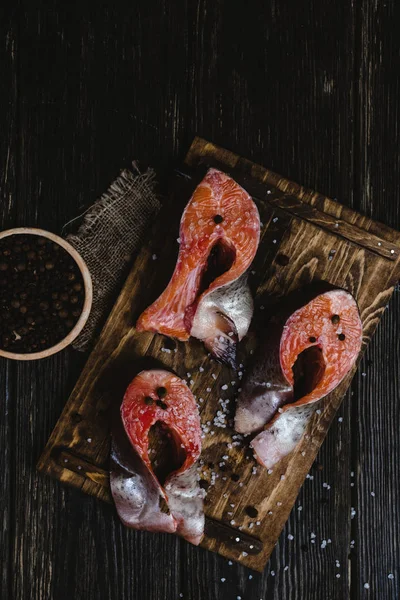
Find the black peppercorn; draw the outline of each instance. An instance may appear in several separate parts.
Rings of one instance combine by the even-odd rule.
[[[158,406],[164,410],[166,410],[168,407],[168,405],[164,402],[161,400],[157,400],[156,402],[157,406]]]
[[[76,263],[64,249],[57,244],[40,236],[17,234],[0,240],[0,347],[12,352],[29,353],[55,345],[74,327],[81,314],[84,301],[84,289],[82,275]],[[69,312],[64,303],[68,303],[73,309]]]

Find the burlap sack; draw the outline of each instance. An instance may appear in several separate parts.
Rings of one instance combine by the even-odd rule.
[[[105,322],[127,273],[132,257],[143,241],[145,232],[160,208],[160,203],[155,193],[155,173],[150,168],[142,174],[133,162],[134,172],[125,169],[105,193],[85,213],[81,224],[77,232],[67,235],[67,239],[82,256],[90,270],[93,286],[93,303],[91,313],[83,330],[73,344],[74,348],[83,351],[90,348]]]

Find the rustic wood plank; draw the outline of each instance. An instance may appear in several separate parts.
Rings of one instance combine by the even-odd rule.
[[[16,183],[15,171],[16,167],[15,161],[17,144],[17,76],[18,42],[16,9],[9,4],[0,8],[0,68],[2,75],[2,92],[0,96],[0,121],[2,134],[0,138],[0,229],[12,226],[14,222],[16,209],[15,197]],[[0,543],[2,557],[0,567],[0,597],[11,597],[12,589],[11,548],[12,544],[14,512],[13,507],[13,494],[12,461],[14,449],[13,430],[13,422],[15,411],[14,378],[15,371],[10,362],[2,360],[0,364],[0,396],[1,408],[0,431],[0,471],[2,475],[2,482],[0,494],[0,510],[2,517],[0,531]]]
[[[131,111],[137,112],[136,83],[141,68],[131,53],[133,35],[125,10],[117,20],[118,34],[110,26],[116,16],[110,8],[96,9],[96,19],[86,7],[67,8],[56,2],[52,10],[42,2],[34,7],[26,3],[21,12],[19,33],[22,44],[19,66],[20,139],[21,147],[18,176],[18,224],[37,223],[59,233],[63,224],[78,214],[99,196],[118,173],[139,152],[133,141],[150,135],[145,124],[131,121]],[[16,599],[45,599],[118,597],[123,599],[177,597],[180,586],[179,541],[170,536],[144,536],[125,530],[108,507],[38,476],[35,470],[35,463],[82,367],[84,357],[68,351],[37,364],[13,366],[17,379],[14,442],[9,446],[14,454],[10,470],[14,494],[12,542],[12,558],[7,567],[13,579],[12,597]],[[140,564],[150,571],[163,573],[163,577],[152,578],[139,576]],[[152,142],[149,137],[147,159],[151,156]],[[142,29],[139,22],[135,32],[140,38]],[[131,18],[136,16],[136,8],[131,6]],[[127,79],[127,70],[136,69]],[[133,123],[128,131],[126,122]]]
[[[140,253],[96,346],[38,465],[40,469],[91,494],[106,498],[109,494],[104,474],[109,452],[109,416],[106,411],[120,398],[134,372],[144,368],[143,356],[171,368],[181,376],[190,378],[194,394],[207,400],[201,406],[202,423],[212,423],[217,406],[218,396],[234,398],[237,381],[226,392],[219,391],[222,385],[238,377],[222,366],[207,360],[201,344],[194,340],[185,344],[173,342],[165,353],[165,338],[153,334],[136,332],[134,324],[139,314],[165,286],[176,259],[176,244],[175,237],[181,212],[198,178],[178,177],[171,201],[167,204],[146,245]],[[224,525],[220,528],[208,523],[203,546],[258,570],[263,569],[295,500],[304,477],[312,463],[355,370],[322,404],[320,416],[315,415],[303,440],[292,454],[281,462],[271,475],[265,469],[253,474],[255,463],[244,447],[232,445],[232,431],[228,428],[216,431],[203,440],[203,462],[202,477],[210,484],[212,472],[219,474],[209,489],[205,504],[207,517]],[[364,327],[364,346],[368,343],[390,296],[400,271],[400,259],[393,260],[349,242],[345,237],[320,227],[318,221],[303,220],[303,210],[294,218],[293,210],[278,209],[289,217],[279,218],[273,208],[277,192],[272,190],[266,202],[257,197],[263,227],[258,255],[252,268],[256,293],[256,309],[253,321],[254,330],[258,330],[263,319],[263,304],[268,309],[274,298],[284,297],[312,281],[324,281],[350,290],[357,299]],[[188,159],[192,165],[211,156],[241,169],[242,165],[238,158],[204,141],[196,140]],[[254,341],[250,334],[241,345],[244,364]],[[281,229],[279,245],[271,243],[270,225],[274,231]],[[257,508],[257,522],[246,515],[247,505]],[[277,254],[289,257],[288,263],[280,267],[274,260]],[[271,267],[260,269],[268,252],[273,254]],[[224,453],[230,455],[221,473],[217,467]],[[266,181],[268,174],[259,167],[254,170],[261,181]],[[400,234],[391,234],[395,242],[400,242]],[[154,255],[159,257],[156,269],[152,260]],[[241,481],[238,485],[231,476],[231,472]],[[200,365],[207,367],[203,375],[199,370]],[[74,456],[83,462],[77,465]],[[261,539],[263,546],[258,546],[257,539]],[[356,227],[343,220],[349,228]],[[376,294],[376,298],[371,297],[371,289]],[[145,275],[146,286],[141,285]],[[134,367],[135,358],[140,363]]]
[[[353,204],[352,180],[353,176],[353,131],[354,3],[300,2],[293,4],[261,2],[252,3],[257,16],[249,10],[243,11],[233,3],[221,9],[214,5],[203,10],[204,5],[199,3],[193,38],[194,65],[190,91],[193,110],[188,111],[192,130],[228,148],[236,149],[243,155],[315,190],[319,190],[349,206]],[[332,526],[337,532],[335,555],[343,565],[347,565],[351,501],[349,497],[350,457],[342,454],[340,464],[332,450],[336,431],[331,431],[320,452],[320,461],[329,475],[336,498],[340,499],[341,510],[321,511],[317,492],[308,480],[301,491],[306,498],[296,537],[308,543],[310,552],[293,551],[288,572],[283,572],[278,578],[269,576],[268,566],[261,580],[262,598],[330,598],[340,600],[348,597],[349,581],[343,571],[340,579],[336,580],[331,562],[326,561],[326,551],[309,543],[309,534],[316,528],[315,519],[318,514],[318,530],[329,531]],[[223,585],[220,581],[217,597],[258,597],[248,585],[245,570],[240,567],[228,566],[219,558],[215,559],[185,545],[190,559],[190,572],[194,570],[199,585],[217,575],[228,578]],[[287,563],[276,563],[278,558],[291,550],[293,545],[283,534],[270,563],[276,572]],[[340,431],[342,441],[350,438],[350,415],[346,409]],[[188,588],[195,598],[201,598],[197,586],[189,581]],[[225,52],[225,62],[220,57],[220,48]]]
[[[352,522],[355,545],[351,553],[351,562],[354,596],[358,598],[375,597],[393,599],[400,597],[400,550],[398,541],[400,533],[400,519],[399,508],[400,488],[399,451],[400,396],[399,383],[400,361],[398,340],[400,324],[400,294],[395,293],[384,315],[376,336],[363,361],[358,378],[354,406],[353,469],[355,473],[352,504],[357,512]],[[360,6],[360,28],[357,42],[360,52],[357,74],[358,98],[357,108],[358,120],[358,142],[356,192],[361,210],[374,218],[385,218],[386,224],[400,228],[399,191],[399,134],[398,113],[399,73],[393,66],[399,55],[397,24],[400,17],[399,5],[395,2],[375,3],[362,2]]]
[[[33,25],[40,13],[41,33],[32,29],[21,38],[32,58],[26,84],[34,91],[34,73],[45,65],[47,73],[40,82],[59,109],[68,113],[50,145],[37,144],[38,155],[47,154],[55,176],[47,194],[41,196],[40,222],[53,229],[52,215],[57,213],[57,227],[103,191],[119,169],[136,155],[158,165],[165,174],[188,146],[195,131],[313,189],[317,189],[398,228],[397,175],[397,130],[396,101],[398,84],[393,56],[397,56],[397,6],[390,0],[383,5],[363,3],[364,26],[362,44],[357,41],[356,52],[363,50],[362,95],[358,101],[360,116],[353,127],[353,3],[311,2],[288,3],[256,2],[244,10],[238,4],[202,1],[175,6],[141,2],[126,5],[123,12],[97,6],[96,13],[58,3],[29,5],[29,20]],[[329,433],[319,455],[325,480],[331,483],[335,501],[319,504],[323,490],[315,481],[306,481],[299,499],[303,506],[293,542],[282,536],[271,563],[279,577],[255,575],[250,582],[246,568],[174,540],[174,550],[158,536],[102,528],[112,514],[105,504],[96,504],[73,490],[63,489],[48,479],[48,493],[43,494],[42,479],[29,479],[40,492],[40,506],[50,507],[42,526],[55,529],[54,544],[41,546],[53,568],[52,598],[93,597],[98,593],[117,598],[175,598],[179,589],[192,600],[231,597],[311,599],[327,597],[340,600],[348,597],[348,582],[345,576],[350,521],[349,510],[357,498],[349,499],[350,457],[346,444],[350,438],[348,399],[343,403],[344,421]],[[376,564],[383,573],[391,556],[399,563],[393,543],[398,515],[386,495],[378,522],[383,526],[370,533],[372,512],[363,510],[362,525],[352,520],[364,541],[352,579],[356,599],[368,593],[354,583],[366,564],[360,584]],[[383,370],[363,368],[373,388],[357,400],[365,420],[364,450],[371,428],[386,427],[374,449],[367,452],[368,465],[376,454],[384,468],[385,454],[397,441],[395,402],[390,406],[391,423],[377,419],[376,398],[385,395],[388,380],[396,399],[397,357],[394,365]],[[80,369],[75,357],[65,365],[56,363],[65,378],[46,408],[49,413],[44,425],[37,420],[31,432],[44,442]],[[391,304],[395,310],[385,314],[368,356],[372,360],[380,343],[379,365],[392,359],[397,347],[398,313],[396,295]],[[352,153],[353,133],[360,130],[356,143],[363,162],[353,200],[352,163],[359,163],[359,155]],[[19,204],[19,220],[30,223],[34,204],[28,192]],[[400,591],[379,578],[380,600],[392,599]],[[325,551],[309,541],[310,531],[333,538]],[[69,52],[53,53],[47,41],[58,32]],[[54,111],[41,110],[42,128],[54,126]],[[396,500],[395,480],[384,475],[380,482]],[[7,218],[2,227],[14,224],[15,215],[2,201],[0,211]],[[40,577],[30,573],[32,597],[40,597]],[[182,558],[182,578],[164,562],[167,553],[175,564]],[[52,154],[58,145],[70,146],[61,165]],[[97,585],[91,567],[100,564],[108,576]],[[65,189],[62,210],[52,199],[52,190]],[[33,462],[18,471],[18,486],[24,485],[26,469],[33,469]],[[335,580],[334,558],[340,558],[342,578]],[[49,368],[42,382],[59,377],[59,372]],[[25,376],[23,386],[28,399],[31,381]],[[18,411],[17,397],[11,396],[10,410]],[[308,553],[297,548],[303,538],[309,545]],[[21,430],[18,441],[30,452]],[[36,156],[30,152],[26,160],[35,166]],[[24,545],[37,544],[38,531],[31,542],[25,538]],[[358,199],[365,188],[367,194],[361,206]],[[65,551],[59,548],[59,539],[66,540]],[[17,106],[6,104],[6,113]],[[1,137],[1,161],[5,157]],[[46,170],[41,185],[50,177]],[[86,548],[77,556],[77,546]],[[17,179],[23,188],[26,179]],[[287,532],[294,530],[289,520]],[[157,565],[150,558],[158,555]]]

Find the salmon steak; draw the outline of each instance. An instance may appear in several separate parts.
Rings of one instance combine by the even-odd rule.
[[[235,431],[247,434],[259,432],[250,444],[258,461],[270,469],[282,458],[291,452],[300,440],[315,410],[315,403],[331,392],[352,369],[361,349],[362,339],[362,325],[356,301],[350,293],[340,289],[335,289],[319,295],[284,319],[274,318],[268,331],[268,336],[247,376],[237,402],[235,421]]]
[[[236,345],[247,333],[253,313],[253,299],[247,283],[247,271],[257,251],[260,235],[260,220],[258,210],[250,195],[230,177],[221,171],[211,168],[195,190],[182,215],[179,235],[180,247],[175,269],[168,285],[159,298],[142,313],[136,324],[137,330],[157,332],[186,342],[191,335],[203,341],[207,349],[220,361],[235,366]]]
[[[131,528],[176,533],[195,545],[200,543],[204,530],[204,492],[199,485],[196,463],[201,453],[201,436],[200,419],[195,400],[190,390],[180,378],[165,370],[149,370],[138,373],[127,389],[120,410],[120,416],[113,431],[110,468],[111,492],[120,518],[125,525]],[[157,476],[149,448],[149,436],[154,425],[166,432],[172,444],[174,455],[166,474]],[[171,463],[176,467],[171,471]]]

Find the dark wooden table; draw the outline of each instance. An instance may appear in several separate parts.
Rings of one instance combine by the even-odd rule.
[[[158,168],[161,181],[184,155],[195,133],[199,134],[386,223],[400,229],[399,99],[400,87],[399,3],[394,0],[261,0],[245,1],[197,0],[177,2],[145,1],[94,4],[17,0],[1,7],[0,228],[35,224],[59,233],[64,223],[86,208],[133,157],[149,162]],[[231,599],[255,600],[398,599],[400,595],[400,347],[399,343],[400,293],[395,293],[345,402],[303,489],[264,575],[260,576],[171,536],[132,532],[122,527],[112,508],[35,473],[36,462],[86,359],[71,350],[32,365],[0,360],[0,515],[1,599],[55,599],[194,600]]]

